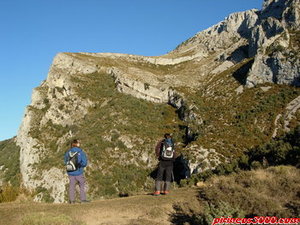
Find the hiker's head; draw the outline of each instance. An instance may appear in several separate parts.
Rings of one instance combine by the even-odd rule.
[[[164,136],[165,139],[171,139],[171,134],[167,133],[165,133]]]
[[[80,141],[78,139],[74,139],[71,143],[71,147],[79,147],[80,145]]]

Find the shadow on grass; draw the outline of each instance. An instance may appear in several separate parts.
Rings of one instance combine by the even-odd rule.
[[[186,212],[182,207],[178,205],[174,205],[173,208],[175,211],[175,213],[171,215],[171,223],[175,225],[205,225],[201,219],[198,213],[190,209],[189,208],[189,212]]]

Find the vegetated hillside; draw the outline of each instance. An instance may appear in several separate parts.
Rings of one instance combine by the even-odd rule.
[[[154,147],[165,132],[173,133],[178,148],[191,172],[195,174],[214,168],[223,163],[229,163],[257,145],[262,145],[270,140],[283,134],[299,124],[300,93],[299,88],[299,55],[299,0],[278,1],[267,0],[261,11],[253,10],[233,14],[218,24],[204,31],[200,32],[168,54],[156,57],[147,57],[121,54],[99,53],[60,53],[55,57],[46,80],[33,91],[31,104],[27,108],[15,142],[20,148],[20,170],[24,187],[35,191],[35,201],[64,202],[66,198],[67,179],[62,162],[63,154],[69,147],[69,142],[75,138],[81,139],[90,161],[87,173],[89,197],[96,199],[105,196],[128,195],[152,189],[153,180],[148,175],[155,169],[157,162],[153,153]]]
[[[276,85],[272,84],[260,85],[250,89],[239,90],[238,82],[234,80],[232,73],[227,72],[213,80],[211,84],[202,89],[195,90],[192,93],[188,88],[180,90],[184,90],[187,105],[193,105],[192,112],[200,117],[203,123],[199,124],[192,120],[187,121],[189,127],[196,133],[197,139],[190,144],[201,146],[208,149],[214,149],[228,159],[233,157],[240,156],[244,151],[257,145],[264,144],[272,138],[276,129],[278,135],[285,133],[288,129],[283,129],[284,125],[284,121],[288,121],[289,129],[293,129],[298,123],[299,119],[298,114],[293,116],[294,120],[290,123],[289,119],[281,116],[279,120],[277,115],[283,115],[288,112],[287,105],[300,95],[300,89],[284,85]]]
[[[120,93],[116,90],[113,78],[106,74],[93,73],[88,75],[82,75],[78,74],[71,79],[77,97],[83,101],[92,103],[83,119],[77,121],[70,125],[62,126],[54,124],[51,119],[42,126],[38,123],[41,119],[36,118],[37,126],[32,126],[30,132],[31,137],[36,139],[39,143],[43,143],[44,148],[52,150],[44,152],[40,159],[40,163],[34,166],[38,170],[51,170],[54,166],[63,170],[62,156],[67,149],[72,138],[80,138],[90,160],[90,166],[87,170],[90,198],[97,198],[104,196],[116,196],[126,194],[131,194],[152,190],[154,181],[148,176],[155,168],[157,162],[154,158],[154,150],[155,145],[165,132],[171,132],[179,145],[179,150],[190,162],[196,161],[204,169],[214,168],[217,164],[213,165],[214,151],[208,150],[208,158],[201,158],[205,153],[195,156],[200,146],[208,149],[214,149],[222,158],[218,163],[227,162],[240,156],[247,150],[257,145],[262,145],[271,139],[276,126],[275,119],[278,114],[284,114],[286,105],[300,94],[300,89],[284,85],[269,85],[245,90],[241,93],[231,92],[227,89],[226,95],[214,93],[209,96],[203,96],[191,93],[187,94],[186,102],[192,101],[194,106],[193,113],[198,113],[204,121],[199,127],[191,121],[184,121],[179,119],[180,115],[171,105],[153,103]],[[43,201],[54,201],[47,189],[37,186],[38,193],[43,194]],[[190,127],[197,135],[194,140],[188,140],[185,127]],[[34,112],[42,119],[48,111],[44,109],[28,108]],[[61,112],[67,112],[69,104],[62,104],[57,106]],[[237,82],[234,78],[227,76],[228,80],[232,82],[228,87],[234,89]],[[68,102],[71,97],[67,96],[63,101]],[[42,173],[40,178],[36,175],[35,179],[42,179]],[[227,87],[223,85],[219,90]],[[296,122],[289,127],[296,126]],[[48,103],[46,95],[44,99]]]
[[[14,138],[3,141],[0,142],[0,191],[2,186],[8,183],[12,185],[17,187],[20,185],[21,179],[19,158],[20,156],[20,148],[16,145],[15,136]]]
[[[30,133],[31,137],[42,143],[45,149],[49,149],[52,151],[46,151],[40,159],[40,163],[34,167],[38,170],[49,170],[54,167],[63,169],[62,157],[69,146],[71,140],[76,137],[82,141],[82,147],[87,153],[90,165],[87,169],[87,178],[89,186],[90,197],[95,198],[103,196],[116,196],[120,194],[131,194],[152,189],[152,180],[149,180],[149,175],[152,171],[156,163],[154,156],[154,148],[158,140],[160,140],[165,132],[178,133],[178,127],[180,122],[173,108],[166,104],[155,104],[144,100],[138,99],[130,95],[121,94],[115,89],[115,85],[112,77],[106,74],[93,73],[88,75],[77,75],[72,77],[72,83],[75,87],[76,96],[83,101],[92,102],[92,106],[88,110],[84,118],[69,125],[63,126],[54,124],[51,119],[42,126],[39,123],[40,119],[36,119],[37,125],[31,127]],[[36,116],[43,118],[46,112],[44,108],[39,110],[35,108],[29,108],[29,111],[34,111]],[[62,111],[67,113],[68,105],[61,104],[57,107]],[[59,144],[58,141],[68,133],[73,134],[63,139]],[[63,100],[68,102],[68,96]],[[49,198],[44,200],[50,201],[53,199]],[[68,104],[73,104],[71,100]]]
[[[213,169],[209,169],[197,174],[192,174],[190,178],[185,180],[182,180],[180,186],[193,186],[197,184],[207,180],[214,176],[228,175],[234,173],[239,173],[243,171],[247,171],[260,169],[264,168],[265,169],[271,166],[275,166],[286,165],[293,166],[296,168],[300,168],[300,146],[299,142],[300,138],[300,126],[297,126],[295,129],[283,135],[284,136],[277,137],[266,143],[262,145],[258,145],[253,148],[249,149],[240,156],[233,159],[229,162],[225,162],[221,163],[214,168]]]

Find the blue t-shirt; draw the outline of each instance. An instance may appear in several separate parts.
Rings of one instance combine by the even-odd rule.
[[[69,152],[78,152],[78,162],[80,166],[79,167],[76,171],[68,172],[67,171],[68,175],[73,176],[77,176],[83,174],[84,170],[83,172],[84,167],[86,167],[88,162],[87,159],[86,155],[82,149],[77,147],[73,147],[65,153],[64,159],[64,163],[66,164],[68,160],[69,156]]]

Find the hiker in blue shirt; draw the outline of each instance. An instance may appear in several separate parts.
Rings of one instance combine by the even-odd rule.
[[[80,144],[79,140],[75,139],[76,140],[73,140],[71,144],[71,148],[65,153],[64,160],[65,164],[67,168],[67,172],[69,179],[70,183],[69,184],[69,203],[75,203],[75,191],[76,191],[75,187],[77,182],[79,183],[80,191],[80,199],[82,203],[88,202],[86,198],[85,188],[85,184],[84,169],[87,165],[87,158],[85,152],[80,148]]]

